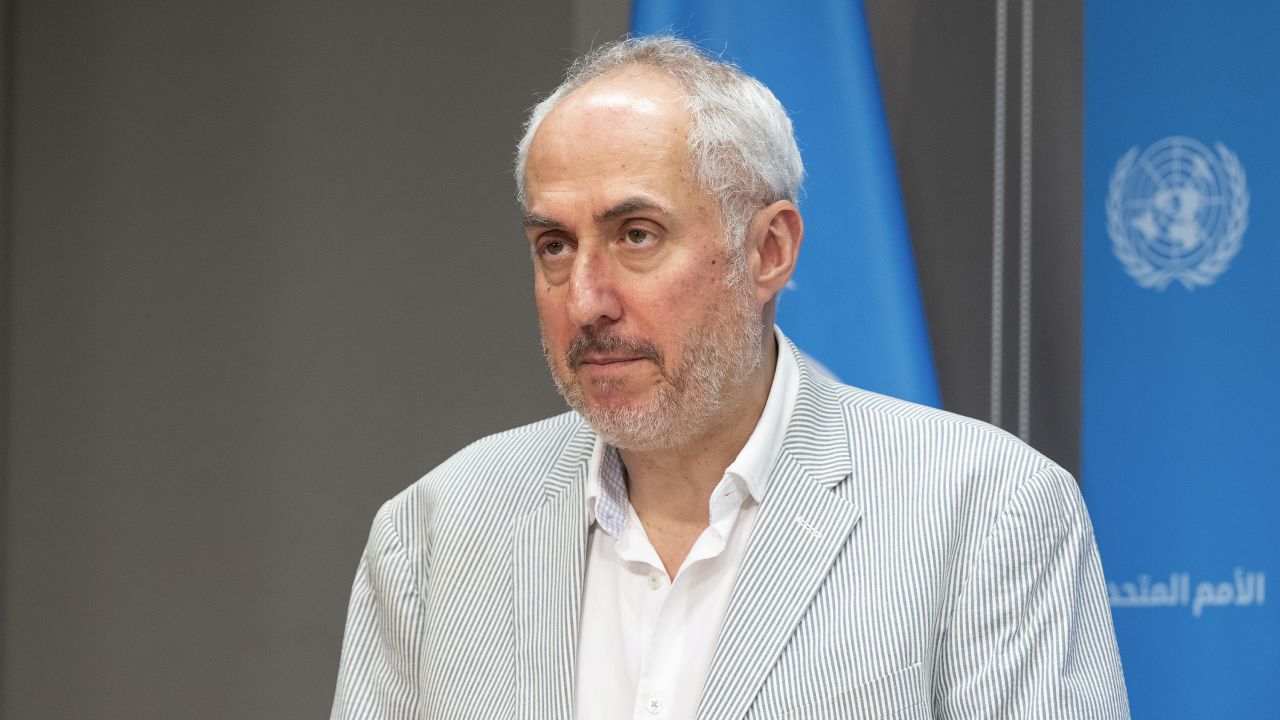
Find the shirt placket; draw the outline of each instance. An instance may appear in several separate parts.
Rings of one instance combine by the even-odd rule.
[[[664,617],[672,601],[674,586],[663,569],[651,565],[643,581],[646,594],[645,624],[642,649],[641,670],[636,689],[634,716],[638,718],[662,717],[667,709],[672,687],[667,671],[678,657],[672,655],[673,650],[678,653],[683,651],[683,647],[673,648],[669,625],[671,621]]]
[[[676,695],[675,689],[686,669],[681,662],[686,653],[684,626],[689,619],[693,599],[689,594],[690,577],[695,565],[714,561],[725,549],[727,536],[733,529],[742,500],[742,493],[734,479],[726,476],[713,493],[709,513],[710,524],[699,536],[673,580],[669,579],[648,539],[639,530],[639,519],[632,515],[630,526],[639,532],[629,539],[645,546],[646,568],[645,586],[648,590],[642,630],[641,663],[633,714],[637,720],[667,717],[676,709],[670,706]]]
[[[654,669],[662,666],[667,660],[660,640],[662,612],[669,598],[672,586],[657,554],[645,535],[641,523],[628,503],[624,508],[628,516],[623,534],[617,546],[619,558],[625,562],[625,570],[618,579],[624,584],[619,587],[621,597],[630,600],[619,605],[623,615],[616,620],[622,624],[636,624],[638,644],[634,651],[639,662],[633,701],[633,714],[637,717],[651,718],[662,713],[666,704],[660,681],[654,677]]]

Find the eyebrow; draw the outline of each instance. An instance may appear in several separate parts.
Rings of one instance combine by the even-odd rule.
[[[524,227],[533,227],[553,229],[563,228],[563,223],[550,217],[526,211],[522,214],[522,222]]]
[[[641,196],[633,196],[622,201],[603,211],[593,215],[593,219],[598,225],[614,221],[620,218],[637,212],[654,211],[664,214],[669,214],[668,210],[662,205],[651,199]],[[527,211],[522,214],[523,226],[528,227],[555,229],[564,228],[564,223],[551,217]]]
[[[593,216],[596,223],[601,224],[613,221],[630,214],[645,211],[655,211],[665,214],[669,214],[665,207],[650,199],[642,196],[633,196],[618,203],[606,210]]]

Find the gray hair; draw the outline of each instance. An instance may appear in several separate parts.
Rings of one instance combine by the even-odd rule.
[[[684,91],[693,126],[688,139],[689,158],[699,185],[718,200],[730,250],[740,251],[751,219],[757,210],[781,199],[796,201],[803,174],[803,166],[789,117],[779,101],[767,87],[729,62],[711,58],[691,42],[669,36],[630,38],[600,46],[575,61],[553,93],[531,109],[517,151],[515,169],[518,202],[527,210],[525,176],[527,157],[533,136],[547,115],[569,94],[595,79],[629,67],[651,68],[672,77]]]

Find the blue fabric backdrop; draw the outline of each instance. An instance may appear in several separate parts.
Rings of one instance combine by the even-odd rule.
[[[1083,484],[1102,552],[1134,718],[1280,717],[1273,691],[1280,674],[1280,612],[1265,583],[1280,559],[1280,472],[1273,452],[1280,437],[1280,290],[1280,225],[1276,216],[1280,194],[1280,49],[1280,3],[1110,0],[1085,5],[1085,247]]]

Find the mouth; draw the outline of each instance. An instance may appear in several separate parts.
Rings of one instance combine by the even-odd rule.
[[[589,327],[582,329],[565,350],[566,365],[571,372],[588,372],[594,375],[628,372],[630,368],[640,367],[642,361],[652,362],[659,370],[663,366],[661,353],[651,342],[641,339],[628,339],[613,335],[602,334]]]
[[[598,356],[584,358],[579,362],[579,367],[606,368],[621,368],[634,363],[644,360],[646,358],[634,356]]]

